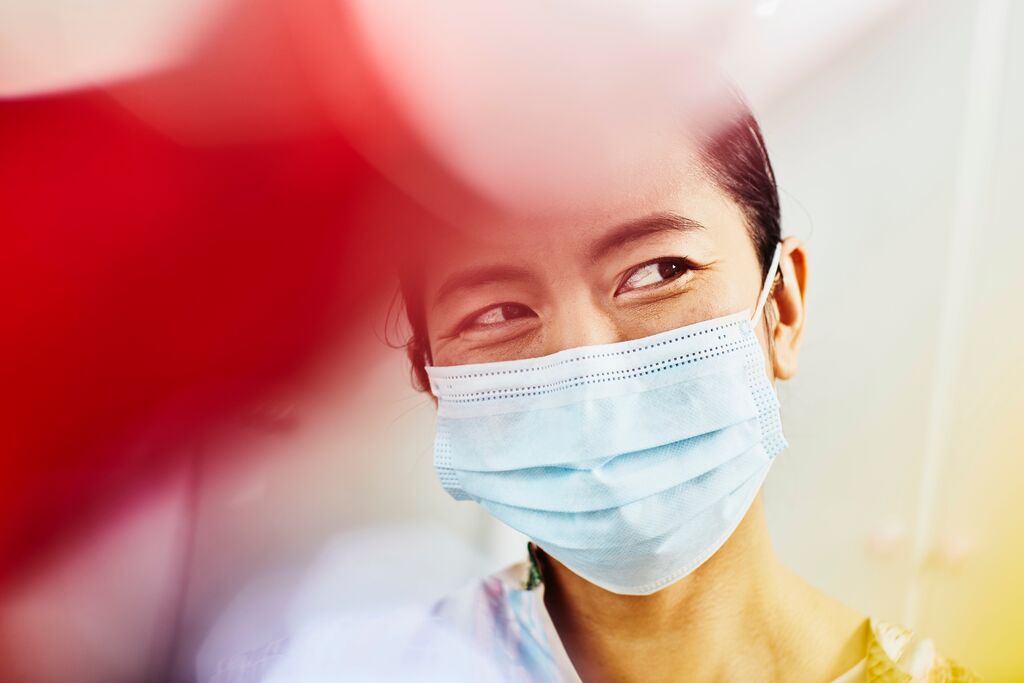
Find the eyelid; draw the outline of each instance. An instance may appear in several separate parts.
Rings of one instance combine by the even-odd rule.
[[[473,312],[464,317],[457,325],[453,334],[459,334],[469,328],[473,327],[473,322],[485,313],[496,308],[500,308],[509,305],[520,305],[527,309],[532,311],[532,309],[524,304],[518,304],[512,301],[501,301],[503,302],[492,303]],[[497,327],[503,323],[496,323],[489,325],[485,325],[481,327]],[[515,322],[514,321],[505,321],[507,322]]]
[[[641,269],[656,264],[666,262],[677,262],[681,264],[682,270],[677,276],[663,282],[627,290],[628,291],[639,291],[656,288],[679,279],[683,275],[687,272],[692,271],[699,270],[704,267],[683,256],[664,256],[651,259],[631,267],[625,271],[619,280],[619,284],[614,292],[617,294],[621,293],[623,288],[632,275]]]

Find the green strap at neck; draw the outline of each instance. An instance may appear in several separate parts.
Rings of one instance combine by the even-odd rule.
[[[524,590],[532,590],[543,584],[543,579],[537,554],[539,550],[532,542],[528,542],[527,547],[529,559],[529,574],[524,584]]]

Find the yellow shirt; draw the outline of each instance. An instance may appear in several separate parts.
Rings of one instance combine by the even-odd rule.
[[[938,654],[932,641],[916,637],[910,630],[900,626],[872,620],[870,624],[869,638],[864,659],[832,683],[973,683],[981,680],[978,676]]]

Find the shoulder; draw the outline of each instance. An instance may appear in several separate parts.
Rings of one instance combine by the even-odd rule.
[[[468,633],[454,631],[434,617],[426,606],[410,606],[391,610],[355,613],[313,621],[302,626],[272,657],[255,663],[247,660],[227,662],[211,681],[218,683],[331,683],[350,680],[366,681],[377,680],[398,681],[425,680],[457,683],[484,682],[506,683],[509,679],[487,651]]]
[[[214,667],[207,677],[199,677],[207,683],[260,683],[273,667],[281,660],[282,656],[287,650],[289,644],[287,638],[280,638],[221,659],[216,662]]]
[[[309,624],[275,651],[271,662],[264,657],[250,656],[225,662],[211,683],[280,683],[352,680],[429,680],[464,682],[526,683],[562,680],[541,619],[543,606],[540,591],[526,590],[523,579],[530,573],[525,562],[473,582],[429,606],[413,607],[320,620]]]
[[[456,631],[472,633],[477,640],[519,641],[542,640],[544,635],[538,611],[541,606],[540,592],[526,589],[524,581],[529,569],[525,563],[520,563],[472,583],[436,603],[431,615],[447,627]]]
[[[543,592],[526,588],[529,566],[525,563],[520,563],[480,580],[441,600],[434,607],[432,616],[447,628],[471,639],[479,652],[487,652],[509,681],[562,680],[557,659],[553,653],[544,619]]]
[[[872,619],[865,661],[866,667],[866,679],[868,683],[930,683],[934,681],[945,683],[977,683],[982,679],[972,672],[938,653],[932,640],[920,637],[905,627]]]
[[[222,659],[204,680],[208,683],[325,683],[341,680],[431,680],[473,683],[481,681],[501,683],[556,679],[515,675],[519,671],[537,671],[532,655],[543,662],[543,655],[533,641],[531,631],[522,621],[530,619],[529,601],[517,589],[511,570],[476,580],[438,601],[381,609],[350,610],[310,620],[298,625],[290,637]]]

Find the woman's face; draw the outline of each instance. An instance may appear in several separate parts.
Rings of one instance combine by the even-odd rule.
[[[693,170],[663,189],[618,204],[615,208],[560,213],[558,218],[505,220],[478,227],[455,244],[445,243],[445,255],[431,262],[424,285],[424,310],[433,365],[441,366],[536,357],[575,347],[628,340],[755,307],[762,283],[762,270],[740,207],[701,172]],[[792,247],[785,251],[783,271],[792,266]]]

